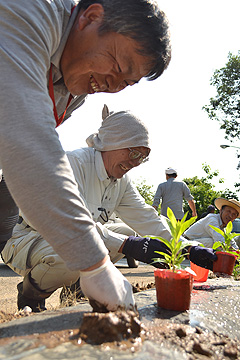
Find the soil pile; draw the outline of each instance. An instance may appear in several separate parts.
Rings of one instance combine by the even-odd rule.
[[[171,323],[161,322],[161,320],[155,320],[148,329],[148,338],[153,341],[167,347],[174,345],[181,352],[183,352],[188,360],[207,359],[221,360],[232,359],[240,359],[240,348],[239,341],[232,339],[225,335],[214,332],[202,330],[202,329],[198,327],[194,328],[188,325],[182,325]]]
[[[135,311],[127,310],[117,310],[116,312],[100,313],[95,312],[93,313],[88,313],[84,314],[83,320],[80,328],[79,335],[81,339],[88,343],[99,345],[100,344],[108,342],[120,342],[124,340],[131,339],[139,338],[145,334],[145,329],[143,325],[140,321],[138,315]]]

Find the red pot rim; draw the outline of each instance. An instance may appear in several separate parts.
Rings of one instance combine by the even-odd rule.
[[[236,255],[223,251],[217,251],[216,254],[221,254],[229,256],[232,256],[236,258]]]
[[[194,276],[187,271],[183,269],[179,269],[174,272],[172,270],[168,269],[155,269],[154,272],[154,276],[158,276],[162,278],[187,278],[192,277]]]

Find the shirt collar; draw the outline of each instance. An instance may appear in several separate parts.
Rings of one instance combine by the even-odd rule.
[[[76,6],[72,13],[71,12],[72,8],[74,4],[70,2],[69,6],[64,15],[63,26],[64,28],[60,43],[56,51],[52,57],[51,60],[52,64],[59,69],[60,69],[60,60],[70,32],[74,22],[76,18],[79,11],[79,6],[81,5]]]
[[[110,179],[106,171],[103,161],[102,156],[100,151],[95,150],[95,166],[97,174],[98,177],[100,181],[102,181]]]

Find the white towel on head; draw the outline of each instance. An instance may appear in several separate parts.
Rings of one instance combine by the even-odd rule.
[[[98,130],[98,132],[91,135],[86,139],[86,141],[89,147],[92,147],[99,151],[107,151],[120,149],[132,147],[145,147],[150,148],[149,143],[149,133],[144,123],[139,119],[128,111],[122,111],[114,113],[110,113],[106,105],[105,104],[102,113],[103,120],[101,126]]]

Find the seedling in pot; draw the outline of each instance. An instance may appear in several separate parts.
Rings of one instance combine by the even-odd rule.
[[[191,218],[190,220],[186,220],[187,212],[181,221],[177,221],[171,209],[168,207],[167,212],[168,217],[167,221],[169,226],[172,237],[170,241],[160,237],[155,237],[164,243],[169,250],[168,254],[158,251],[154,251],[162,257],[153,259],[154,262],[160,262],[168,265],[169,269],[155,269],[154,272],[156,289],[157,301],[158,306],[162,308],[177,311],[184,311],[189,309],[190,305],[193,280],[193,275],[197,275],[190,269],[181,270],[181,264],[185,257],[183,253],[183,250],[192,244],[180,240],[180,237],[189,226],[194,222],[196,218]]]
[[[193,217],[188,220],[186,220],[188,212],[185,214],[181,221],[177,221],[172,210],[169,207],[167,210],[167,215],[168,217],[167,222],[169,226],[172,237],[173,238],[169,241],[161,237],[153,237],[158,239],[164,243],[169,249],[169,253],[168,254],[158,251],[154,251],[164,258],[153,258],[153,263],[158,262],[167,264],[172,272],[176,272],[177,269],[181,269],[181,262],[185,259],[185,255],[182,253],[183,249],[191,245],[190,243],[181,241],[180,237],[186,230],[190,226],[194,223],[197,217]]]
[[[213,244],[213,249],[215,250],[221,248],[222,251],[230,253],[236,256],[238,256],[238,253],[232,248],[231,243],[232,239],[238,235],[237,233],[232,233],[232,228],[233,226],[231,221],[229,221],[225,229],[223,230],[212,225],[209,225],[211,228],[220,234],[224,237],[225,242],[217,241]]]
[[[213,265],[213,272],[217,272],[224,273],[231,275],[233,272],[234,266],[236,266],[236,260],[239,256],[239,254],[236,250],[232,248],[231,244],[231,240],[237,235],[236,233],[232,233],[232,222],[229,222],[226,227],[224,231],[218,228],[211,225],[209,225],[209,226],[224,237],[225,242],[218,241],[213,244],[213,248],[214,250],[218,250],[216,253],[218,257],[218,259]]]

